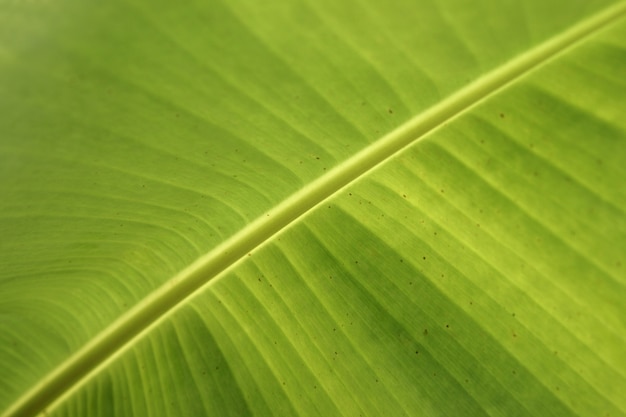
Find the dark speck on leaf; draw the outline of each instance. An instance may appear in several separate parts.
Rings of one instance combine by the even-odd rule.
[[[424,329],[423,333],[426,337],[428,334],[428,330],[426,329]]]
[[[392,109],[388,109],[389,114],[393,114],[393,110]]]

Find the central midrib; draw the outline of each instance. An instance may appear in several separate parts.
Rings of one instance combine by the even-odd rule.
[[[185,269],[133,308],[55,370],[5,412],[3,416],[28,416],[36,414],[75,391],[82,383],[128,349],[132,343],[172,313],[178,306],[221,276],[241,259],[329,197],[423,137],[499,90],[506,85],[544,63],[577,42],[620,18],[626,11],[626,3],[621,2],[574,26],[560,35],[550,39],[492,71],[409,121],[311,183],[296,193]]]

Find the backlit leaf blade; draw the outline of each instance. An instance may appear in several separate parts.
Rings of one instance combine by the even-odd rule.
[[[449,415],[458,413],[500,415],[610,415],[624,414],[623,300],[624,194],[624,138],[623,25],[616,25],[424,138],[295,222],[136,341],[86,383],[69,389],[52,411],[65,415],[253,414],[264,415]],[[3,319],[2,404],[7,406],[127,310],[203,254],[387,132],[521,52],[529,50],[592,13],[583,10],[543,19],[537,11],[504,14],[520,35],[496,45],[462,13],[421,5],[440,29],[424,28],[426,34],[456,28],[440,41],[441,51],[412,45],[423,33],[403,30],[399,45],[385,43],[403,15],[365,9],[353,24],[345,10],[331,4],[260,10],[257,5],[196,7],[197,13],[117,5],[96,13],[75,5],[49,20],[60,25],[37,40],[38,26],[31,22],[17,39],[33,41],[14,52],[47,65],[38,67],[5,53],[2,90],[12,101],[3,105],[2,130],[11,133],[3,145]],[[284,23],[295,14],[310,25],[292,40],[265,13]],[[364,36],[360,27],[364,19],[387,30]],[[199,17],[212,17],[215,25],[200,29]],[[113,18],[120,24],[105,30],[96,24]],[[55,46],[50,50],[38,48],[37,41]],[[224,45],[241,46],[241,56]],[[511,28],[493,22],[492,30]]]

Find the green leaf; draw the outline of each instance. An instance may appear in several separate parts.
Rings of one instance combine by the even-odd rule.
[[[433,1],[191,1],[181,6],[171,2],[112,1],[105,4],[64,0],[55,2],[7,1],[0,3],[0,405],[3,416],[164,416],[168,415],[349,416],[626,416],[626,273],[626,145],[626,2],[603,0],[499,2]]]

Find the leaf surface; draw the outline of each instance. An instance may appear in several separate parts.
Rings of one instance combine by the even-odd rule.
[[[570,3],[533,1],[520,4],[409,2],[343,4],[335,2],[191,2],[184,7],[166,3],[115,2],[96,6],[68,0],[57,3],[4,2],[0,7],[0,191],[0,408],[8,415],[341,415],[547,415],[614,416],[626,414],[625,299],[624,249],[626,245],[626,161],[625,2],[598,1]]]

